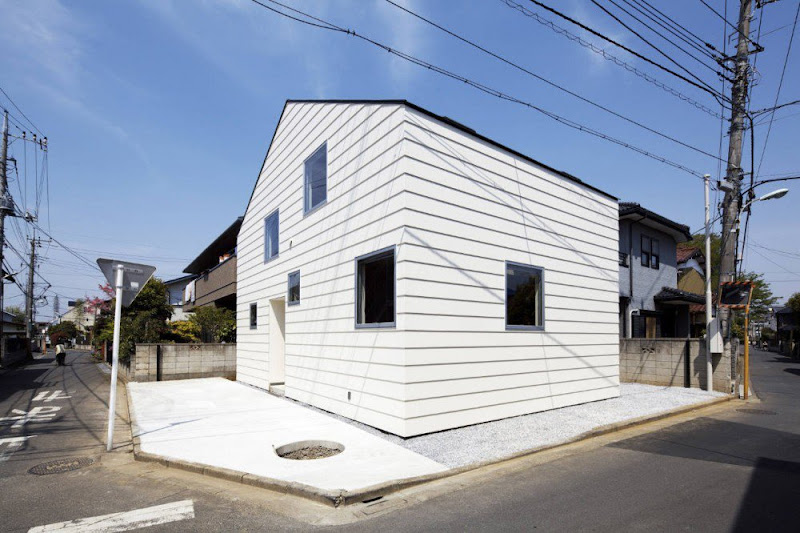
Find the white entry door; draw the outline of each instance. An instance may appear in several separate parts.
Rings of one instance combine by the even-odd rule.
[[[270,307],[269,336],[270,343],[269,360],[269,381],[270,385],[285,383],[285,298],[280,299],[270,300]]]

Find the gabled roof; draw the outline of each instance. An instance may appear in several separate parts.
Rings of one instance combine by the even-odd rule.
[[[196,277],[196,275],[194,274],[190,274],[176,278],[162,282],[167,286],[168,286],[181,283],[192,279]]]
[[[688,243],[681,243],[677,245],[677,263],[679,264],[684,263],[690,259],[697,258],[699,263],[704,263],[704,255],[701,251],[700,247],[694,246]]]
[[[704,296],[674,288],[664,286],[659,293],[654,296],[654,300],[658,302],[665,303],[701,304],[705,302]]]
[[[619,199],[609,193],[587,183],[573,175],[554,168],[480,134],[475,130],[449,117],[436,114],[422,107],[403,99],[287,99],[285,103],[263,161],[259,169],[259,175],[263,168],[281,121],[288,105],[295,103],[316,103],[323,104],[327,103],[340,104],[387,104],[402,105],[419,112],[429,117],[448,125],[504,151],[521,158],[569,180],[579,184],[610,199],[617,201]],[[247,206],[246,213],[252,200],[253,195],[258,184],[257,178]]]
[[[689,226],[678,223],[643,207],[640,204],[632,202],[619,202],[619,220],[628,219],[637,221],[669,234],[673,236],[677,242],[684,242],[692,239]]]
[[[190,274],[199,274],[215,266],[220,262],[218,257],[235,249],[237,244],[238,233],[244,218],[240,216],[199,255],[184,269],[184,272]]]

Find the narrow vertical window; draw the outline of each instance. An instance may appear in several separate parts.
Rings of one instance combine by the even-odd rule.
[[[641,238],[641,265],[646,267],[650,266],[651,240],[649,237],[642,235]]]
[[[300,303],[300,270],[293,272],[288,275],[288,305],[296,305]]]
[[[265,227],[264,248],[265,246],[264,259],[265,262],[279,255],[279,213],[277,210],[265,218]]]
[[[356,262],[356,325],[363,327],[394,327],[395,323],[395,255],[394,248],[359,258]]]
[[[250,328],[252,329],[256,329],[257,327],[257,303],[251,303],[250,306]]]
[[[660,260],[659,241],[654,239],[651,242],[651,257],[650,264],[651,268],[655,269],[659,269],[660,265]]]
[[[531,266],[507,262],[506,267],[506,329],[543,329],[544,324],[543,287],[543,269]]]
[[[327,196],[327,144],[325,143],[319,148],[305,161],[304,168],[304,213],[307,213],[326,202]]]

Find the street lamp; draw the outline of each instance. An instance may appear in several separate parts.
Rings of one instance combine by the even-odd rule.
[[[753,203],[757,202],[781,198],[789,192],[789,189],[785,188],[781,188],[766,194],[758,198],[754,198],[743,205],[738,214],[735,225],[731,232],[734,233],[739,231],[739,225],[741,216]]]

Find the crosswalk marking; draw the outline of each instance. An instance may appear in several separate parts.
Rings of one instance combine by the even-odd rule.
[[[125,531],[194,518],[194,508],[192,499],[130,511],[86,518],[40,526],[29,529],[28,533],[44,533],[57,531],[61,533],[82,532],[118,532]]]

